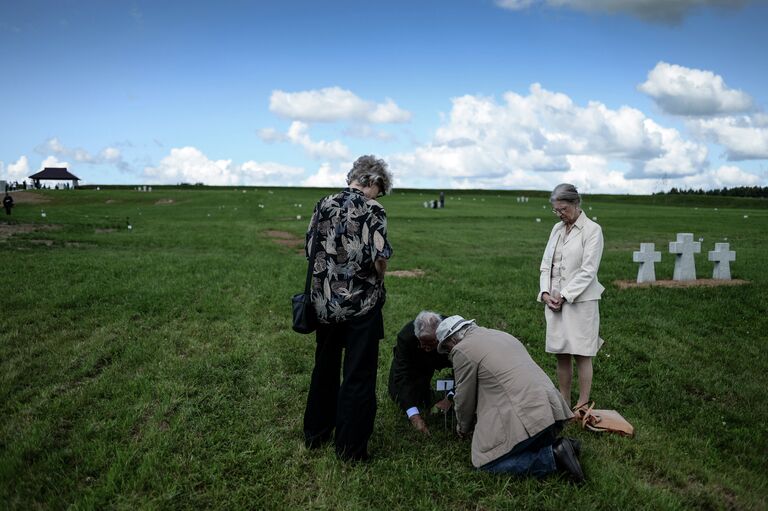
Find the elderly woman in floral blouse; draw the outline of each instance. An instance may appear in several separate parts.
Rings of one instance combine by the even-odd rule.
[[[370,155],[357,158],[347,177],[348,188],[320,200],[313,214],[306,237],[306,255],[310,257],[313,245],[317,243],[311,288],[312,302],[318,317],[315,359],[304,418],[305,443],[308,448],[315,448],[334,438],[336,453],[343,460],[364,461],[369,458],[367,444],[372,433],[376,410],[375,386],[377,374],[379,341],[384,335],[382,310],[385,300],[384,275],[392,250],[387,238],[387,222],[385,209],[376,199],[391,192],[392,178],[385,162]],[[343,382],[339,382],[344,349]]]

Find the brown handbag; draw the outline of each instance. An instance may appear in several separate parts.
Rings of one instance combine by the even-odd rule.
[[[620,413],[615,410],[598,410],[594,409],[594,401],[587,406],[587,404],[577,406],[574,410],[576,420],[578,420],[583,428],[596,432],[603,432],[616,433],[622,436],[634,437],[634,427]]]

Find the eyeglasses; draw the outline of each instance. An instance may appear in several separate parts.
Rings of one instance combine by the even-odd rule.
[[[558,208],[554,208],[552,209],[552,213],[556,215],[559,215],[571,209],[571,206],[564,206],[566,207]]]

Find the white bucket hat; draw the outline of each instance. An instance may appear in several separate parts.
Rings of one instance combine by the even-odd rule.
[[[438,341],[437,352],[445,355],[448,351],[444,349],[444,341],[461,329],[464,326],[475,323],[475,319],[467,320],[459,315],[453,315],[443,320],[438,326],[436,332],[436,337]]]

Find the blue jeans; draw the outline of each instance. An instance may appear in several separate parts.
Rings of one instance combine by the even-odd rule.
[[[563,426],[562,422],[557,422],[536,435],[519,443],[508,453],[480,467],[479,470],[495,473],[510,473],[522,476],[532,476],[540,478],[557,471],[552,445]]]

